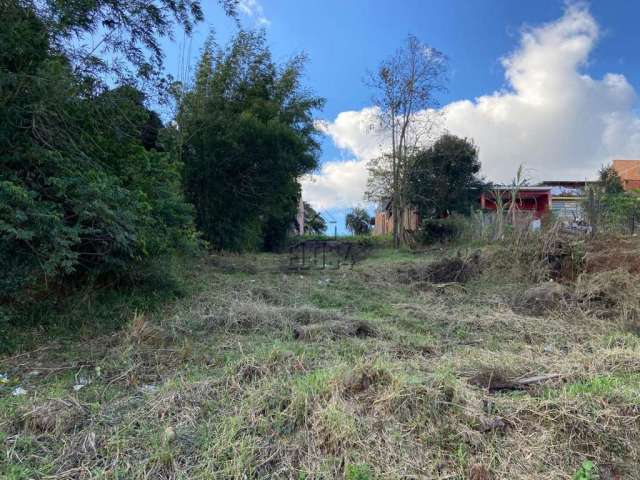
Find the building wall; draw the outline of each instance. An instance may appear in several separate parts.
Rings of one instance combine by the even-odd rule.
[[[393,233],[393,217],[390,211],[387,210],[377,211],[375,217],[375,223],[373,231],[373,235],[387,235]],[[420,217],[417,211],[413,209],[406,209],[405,214],[408,219],[408,230],[413,231],[417,230],[420,224]]]
[[[390,221],[390,215],[385,211],[380,211],[375,213],[375,223],[373,231],[373,235],[386,235],[387,233],[391,233],[393,229],[392,225],[393,224],[389,225]]]
[[[564,198],[552,197],[552,206],[551,210],[559,219],[571,221],[583,219],[583,210],[581,204],[582,198]]]
[[[534,218],[540,219],[551,208],[552,204],[550,190],[536,190],[522,189],[517,200],[518,210],[525,212],[531,212]],[[496,203],[492,192],[481,194],[481,208],[491,211],[497,210]],[[511,191],[503,190],[503,200],[505,204],[510,200]],[[509,209],[506,206],[505,212]]]
[[[626,191],[631,190],[640,189],[640,180],[623,180],[622,183],[623,183],[623,187]]]
[[[618,174],[625,190],[631,190],[640,188],[640,160],[613,160],[612,164],[614,169]]]

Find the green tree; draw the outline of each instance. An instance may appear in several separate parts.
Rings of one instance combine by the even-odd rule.
[[[185,185],[188,198],[195,205],[197,226],[214,248],[237,250],[258,248],[275,249],[284,244],[286,236],[295,218],[300,191],[299,178],[316,167],[319,146],[316,140],[312,112],[323,105],[323,100],[307,93],[300,84],[305,57],[296,57],[280,66],[274,62],[266,44],[264,33],[240,32],[226,48],[216,48],[211,40],[207,43],[198,66],[194,86],[182,96],[177,120],[181,141],[180,149],[185,165]]]
[[[153,115],[143,107],[144,97],[136,88],[125,86],[112,90],[97,92],[72,70],[70,61],[51,44],[48,26],[35,11],[16,2],[2,3],[0,19],[0,106],[2,117],[0,124],[0,263],[5,273],[0,281],[0,300],[23,293],[31,295],[41,289],[73,276],[106,272],[122,272],[148,257],[172,250],[183,238],[193,238],[191,208],[182,199],[179,163],[171,155],[143,146],[143,131]]]
[[[308,203],[304,201],[304,231],[305,233],[318,235],[322,234],[326,231],[327,225],[325,219]]]
[[[381,63],[377,71],[369,76],[369,84],[376,93],[373,100],[377,108],[381,126],[391,143],[384,155],[370,165],[370,175],[375,177],[369,186],[381,184],[380,179],[387,185],[390,195],[392,215],[395,220],[393,224],[393,239],[395,248],[409,241],[406,211],[410,204],[406,189],[412,154],[417,146],[430,136],[434,126],[435,113],[438,107],[437,94],[445,90],[447,66],[447,58],[442,52],[422,42],[415,36],[409,34],[403,45],[390,57]]]
[[[369,233],[371,228],[371,217],[365,209],[359,207],[355,207],[346,215],[345,224],[347,229],[355,235],[364,235]]]
[[[600,186],[605,194],[609,195],[614,194],[619,194],[624,192],[623,184],[617,172],[612,165],[608,165],[601,168],[599,172],[599,182]]]
[[[472,141],[447,134],[440,137],[430,148],[419,150],[411,156],[408,179],[408,188],[410,203],[417,208],[423,218],[435,217],[441,218],[453,213],[467,213],[470,206],[477,202],[479,194],[484,184],[483,180],[478,176],[481,166],[478,157],[478,149]]]
[[[45,27],[51,48],[66,58],[74,65],[76,73],[93,82],[101,83],[105,74],[116,74],[118,78],[125,79],[130,83],[139,80],[147,80],[160,75],[163,62],[161,39],[172,36],[175,27],[179,26],[189,35],[192,31],[194,24],[204,19],[201,2],[197,0],[125,0],[4,0],[2,4],[33,12]],[[235,17],[239,0],[216,0],[226,14]],[[90,43],[83,40],[88,35],[96,36],[97,41]]]

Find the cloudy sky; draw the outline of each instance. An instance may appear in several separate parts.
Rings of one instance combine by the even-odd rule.
[[[304,183],[304,198],[341,222],[345,209],[363,202],[367,161],[387,145],[384,137],[370,127],[375,124],[375,110],[363,78],[400,45],[409,32],[443,52],[451,59],[448,92],[440,97],[444,130],[473,139],[479,147],[484,176],[493,181],[508,181],[522,162],[532,180],[593,178],[599,167],[612,158],[640,158],[640,122],[637,93],[640,83],[639,31],[640,3],[623,0],[595,0],[589,3],[557,0],[514,1],[508,0],[405,0],[398,2],[379,0],[241,0],[242,21],[246,26],[265,27],[276,58],[284,59],[298,52],[308,53],[307,86],[328,100],[325,110],[318,112],[319,126],[324,135],[321,168]],[[213,9],[206,19],[223,40],[233,29]],[[194,52],[206,33],[202,31],[192,39]]]

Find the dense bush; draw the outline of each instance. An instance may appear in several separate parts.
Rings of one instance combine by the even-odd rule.
[[[0,125],[0,265],[3,271],[0,281],[0,300],[37,298],[38,293],[72,277],[87,274],[118,273],[134,267],[146,258],[173,250],[181,241],[194,239],[191,208],[182,198],[179,162],[162,150],[157,138],[157,116],[143,107],[144,96],[132,87],[124,86],[111,90],[98,89],[88,78],[76,74],[67,58],[50,45],[47,28],[33,11],[9,1],[0,8],[0,97],[2,101],[2,121]]]
[[[428,219],[423,222],[419,229],[418,236],[418,241],[427,245],[437,243],[446,243],[458,240],[462,237],[465,231],[464,220],[452,217],[444,219]]]

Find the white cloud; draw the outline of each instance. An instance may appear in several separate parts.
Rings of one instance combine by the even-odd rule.
[[[377,107],[370,107],[357,111],[348,111],[339,113],[334,122],[318,121],[316,127],[323,133],[331,137],[337,147],[350,151],[357,157],[366,159],[375,157],[379,155],[385,142],[384,136],[380,130],[378,118],[378,111]]]
[[[272,22],[264,15],[264,8],[258,0],[239,0],[238,5],[239,10],[244,14],[249,17],[255,19],[256,24],[260,26],[269,26]]]
[[[534,179],[575,179],[594,178],[600,166],[613,158],[640,158],[640,118],[635,111],[636,93],[623,75],[609,73],[598,80],[582,72],[599,37],[598,24],[583,4],[569,5],[561,18],[551,23],[523,30],[518,48],[502,60],[507,88],[474,99],[453,102],[443,108],[445,128],[454,134],[474,139],[479,147],[484,174],[493,181],[507,181],[512,178],[519,164],[524,163]],[[352,152],[365,180],[357,178],[352,185],[342,182],[339,162],[326,162],[318,176],[318,183],[335,186],[333,205],[338,206],[343,194],[341,189],[347,189],[351,197],[357,195],[354,191],[366,183],[366,162],[382,142],[379,132],[369,139],[360,126],[371,122],[372,108],[366,108],[360,111],[343,112],[332,122],[325,122],[321,127],[338,146]],[[314,190],[305,189],[305,196],[313,201]],[[330,193],[324,190],[323,201],[329,204]],[[353,178],[354,166],[349,164],[349,176]]]
[[[321,170],[317,175],[303,179],[302,183],[304,199],[312,204],[314,208],[324,210],[339,207],[350,207],[362,204],[366,183],[367,176],[366,161],[353,159],[344,161],[326,162],[322,165]]]
[[[302,182],[304,199],[312,204],[314,208],[325,209],[356,206],[363,203],[363,194],[366,187],[368,159],[377,157],[381,153],[384,137],[378,126],[377,108],[371,107],[356,111],[341,112],[333,122],[320,121],[315,126],[323,133],[331,137],[337,147],[346,151],[355,157],[347,160],[336,160],[323,163],[320,171],[316,174],[305,178]]]

